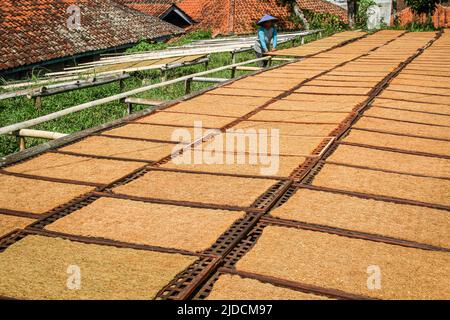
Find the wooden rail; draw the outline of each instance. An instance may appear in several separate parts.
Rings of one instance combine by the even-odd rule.
[[[47,131],[38,130],[30,129],[22,129],[20,130],[12,133],[12,135],[16,136],[18,139],[19,147],[20,151],[23,151],[26,147],[26,142],[25,138],[27,137],[34,138],[38,138],[50,140],[53,140],[61,138],[67,136],[67,134],[60,133]]]
[[[8,92],[0,95],[0,100],[3,100],[16,97],[26,96],[30,99],[35,99],[35,106],[39,108],[40,100],[42,97],[71,91],[85,88],[97,86],[114,82],[119,81],[123,86],[123,81],[129,77],[130,74],[122,73],[120,74],[110,75],[102,77],[92,77],[87,79],[83,79],[59,83],[51,84],[44,86],[36,88],[25,89],[14,92]]]
[[[77,81],[73,83],[64,84],[60,85],[45,86],[40,88],[36,90],[33,90],[27,94],[28,99],[33,99],[35,108],[40,108],[42,103],[42,97],[49,96],[72,91],[85,88],[89,88],[111,83],[119,81],[120,85],[120,90],[123,90],[124,86],[124,80],[130,77],[130,75],[124,73],[100,78],[96,78],[96,77],[85,80]]]
[[[189,94],[191,91],[191,86],[192,82],[197,82],[216,83],[220,83],[230,80],[227,78],[217,78],[199,77],[192,77],[192,78],[185,80],[185,94]]]
[[[220,71],[232,69],[236,67],[245,65],[261,61],[270,61],[272,57],[261,57],[263,58],[254,59],[209,70],[189,75],[147,86],[142,87],[118,94],[93,101],[88,102],[59,111],[33,119],[10,125],[0,128],[0,134],[8,134],[43,123],[63,117],[63,116],[87,109],[112,102],[124,100],[129,97],[154,89],[182,82],[195,77],[200,77]]]

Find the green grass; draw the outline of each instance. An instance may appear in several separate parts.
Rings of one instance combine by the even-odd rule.
[[[212,36],[212,32],[204,30],[196,30],[180,37],[172,41],[166,42],[150,43],[144,40],[139,42],[137,45],[131,48],[126,51],[128,53],[132,53],[146,51],[166,49],[170,46],[180,46],[188,44],[196,40],[210,39]]]
[[[120,90],[118,82],[74,91],[42,98],[42,109],[35,109],[33,102],[26,97],[13,98],[0,101],[0,127],[31,119],[87,102],[117,94]],[[58,119],[35,126],[34,129],[52,131],[64,133],[72,133],[89,128],[126,116],[126,109],[123,103],[116,101],[68,115]],[[184,83],[176,84],[152,90],[137,96],[157,100],[169,100],[178,98],[184,95]],[[133,76],[124,81],[125,86],[124,91],[134,89],[142,86],[145,79],[145,84],[161,83],[160,72],[152,70],[133,74]],[[14,136],[0,135],[0,156],[4,156],[18,151],[18,144]],[[205,70],[204,64],[173,69],[168,72],[168,78],[171,79]],[[210,56],[209,69],[217,68],[231,63],[231,55],[227,53],[217,53]],[[204,33],[198,32],[177,40],[173,44],[184,44],[201,37],[206,37]],[[237,62],[254,59],[254,53],[249,52],[237,54]],[[231,70],[226,70],[207,75],[210,77],[218,77],[229,78]],[[191,87],[192,92],[211,86],[211,84],[194,82]],[[40,144],[44,140],[27,138],[26,143],[27,148]],[[148,50],[148,47],[141,43],[137,45],[139,50]],[[305,38],[306,42],[314,41],[317,36],[313,35]],[[237,71],[235,76],[246,75],[246,71]],[[291,47],[291,42],[280,45],[280,48]],[[142,106],[135,106],[135,111],[146,108]],[[323,34],[328,35],[331,31]]]
[[[428,23],[412,22],[403,26],[397,25],[395,25],[391,27],[385,27],[384,29],[402,30],[406,30],[412,32],[430,32],[437,31],[438,29],[434,27],[433,23]]]

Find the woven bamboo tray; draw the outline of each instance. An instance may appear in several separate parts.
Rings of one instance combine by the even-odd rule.
[[[20,211],[36,214],[42,214],[79,196],[94,189],[93,187],[80,185],[53,182],[34,179],[29,179],[7,175],[0,174],[0,208],[4,209]]]

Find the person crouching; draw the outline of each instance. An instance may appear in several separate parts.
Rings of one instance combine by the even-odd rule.
[[[266,15],[256,24],[260,27],[257,32],[257,37],[256,42],[254,48],[257,59],[263,57],[265,53],[276,50],[277,44],[277,31],[275,27],[275,23],[279,20],[271,15]],[[258,66],[262,67],[266,67],[268,62],[267,60],[263,61],[259,61]]]

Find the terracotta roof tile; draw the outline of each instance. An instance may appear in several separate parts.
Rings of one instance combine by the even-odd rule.
[[[8,69],[54,59],[135,43],[142,39],[153,39],[182,33],[183,30],[156,18],[131,9],[111,0],[2,0],[0,11],[0,70]],[[67,21],[72,14],[65,12],[70,5],[75,5],[80,8],[81,16],[81,26],[80,30],[68,28]]]
[[[181,0],[115,0],[129,7],[144,13],[158,17],[159,17],[165,13],[174,5]]]
[[[178,6],[182,9],[188,14],[195,20],[199,21],[206,17],[202,13],[208,8],[214,8],[214,6],[218,6],[220,11],[221,5],[225,6],[228,4],[228,0],[220,0],[222,1],[216,0],[178,0]]]
[[[130,2],[125,4],[127,5],[127,6],[134,9],[147,14],[159,17],[159,16],[163,15],[166,11],[170,9],[172,5],[170,4],[164,4],[154,3],[156,4],[140,3]]]
[[[450,7],[443,6],[441,5],[437,5],[436,9],[432,17],[432,22],[436,28],[442,27],[446,28],[450,27],[450,21],[448,18],[450,15]],[[422,23],[427,23],[428,17],[425,15],[420,15],[414,14],[410,7],[407,7],[397,13],[399,24],[404,26],[414,21],[418,21]]]
[[[278,0],[268,0],[264,1],[254,0],[249,1],[243,0],[236,0],[234,10],[234,33],[240,34],[253,32],[255,29],[257,21],[259,21],[264,14],[269,14],[278,18],[279,19],[278,26],[281,29],[293,29],[295,26],[290,19],[291,14],[288,7],[279,4]]]
[[[292,29],[296,26],[290,21],[290,12],[288,7],[284,6],[277,0],[178,0],[177,5],[199,23],[195,27],[201,29],[211,29],[215,35],[220,34],[231,34],[229,33],[242,34],[251,33],[255,31],[255,23],[265,14],[270,14],[280,19],[279,26],[282,29]],[[346,10],[336,5],[323,0],[297,0],[300,8],[315,12],[324,13],[330,13],[338,16],[347,23],[347,15]]]
[[[307,10],[318,13],[327,13],[335,15],[342,19],[344,22],[348,22],[348,18],[347,11],[341,7],[337,5],[324,0],[297,0],[298,5],[302,9]]]

